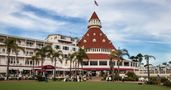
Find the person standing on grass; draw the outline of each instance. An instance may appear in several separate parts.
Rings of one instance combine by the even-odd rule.
[[[49,73],[45,72],[45,81],[48,82],[48,74]]]
[[[159,86],[161,82],[161,79],[158,73],[157,78],[157,82]]]

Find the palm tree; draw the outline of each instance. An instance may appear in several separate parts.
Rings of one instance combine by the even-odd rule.
[[[37,56],[41,58],[41,67],[43,67],[43,64],[47,55],[47,48],[49,47],[45,46],[40,49],[36,48],[38,49],[35,49],[36,55]],[[42,73],[41,73],[42,75],[44,74]],[[42,71],[43,71],[43,70],[42,69]]]
[[[79,69],[80,64],[82,69],[83,69],[83,59],[87,58],[87,55],[84,49],[80,48],[79,49],[76,53],[76,57],[78,64],[78,71]]]
[[[72,64],[76,59],[76,53],[72,53],[72,54],[69,53],[67,57],[66,62],[66,64],[68,60],[70,63],[70,76],[71,78],[72,70],[71,72]]]
[[[167,62],[164,62],[164,63],[161,64],[164,65],[166,66],[167,64]]]
[[[61,50],[59,50],[55,51],[51,46],[47,46],[47,50],[48,54],[47,56],[51,59],[52,62],[54,62],[54,68],[55,66],[54,73],[54,79],[56,76],[56,65],[57,59],[61,64],[63,59],[63,54]]]
[[[156,58],[154,56],[150,55],[145,55],[143,56],[146,61],[147,65],[146,63],[147,68],[148,78],[149,81],[150,79],[150,75],[149,66],[149,62],[150,58],[153,58],[155,61]]]
[[[31,57],[31,58],[33,62],[33,68],[32,66],[33,74],[33,80],[35,76],[34,65],[35,67],[35,60],[37,62],[39,60],[38,56],[35,55]]]
[[[170,64],[171,64],[171,61],[167,62]]]
[[[143,56],[140,52],[139,54],[136,55],[138,56],[136,56],[139,63],[139,67],[140,66],[143,60]]]
[[[120,64],[123,62],[124,58],[123,58],[125,55],[129,57],[129,55],[128,50],[124,49],[117,49],[119,50],[112,51],[110,57],[113,57],[109,60],[112,60],[112,58],[117,58],[118,59],[117,62],[118,69],[117,70],[117,77],[119,77],[119,71],[120,73],[119,67],[120,69]],[[114,62],[109,62],[112,63]],[[111,65],[113,64],[109,64]],[[111,67],[112,66],[110,66],[110,67]]]
[[[143,55],[140,53],[135,56],[131,56],[130,59],[134,62],[138,62],[139,63],[138,66],[140,66],[143,59]]]
[[[9,68],[10,56],[10,52],[13,51],[14,51],[16,55],[16,59],[18,62],[18,50],[20,49],[24,51],[23,48],[19,47],[16,42],[18,40],[14,38],[7,38],[4,43],[6,45],[7,49],[7,75],[6,76],[8,81],[9,77]]]
[[[110,74],[112,74],[112,82],[114,79],[114,64],[113,59],[119,58],[118,57],[116,53],[116,51],[111,51],[110,56],[109,67],[110,65]]]

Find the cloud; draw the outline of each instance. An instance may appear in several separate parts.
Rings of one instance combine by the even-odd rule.
[[[102,29],[105,34],[112,40],[116,47],[127,48],[134,54],[140,52],[148,54],[153,54],[160,58],[160,54],[168,58],[171,54],[167,49],[171,49],[171,42],[170,44],[171,36],[171,29],[170,25],[171,21],[171,7],[170,5],[171,1],[167,0],[97,0],[99,6],[95,8],[93,0],[33,0],[5,0],[0,6],[0,25],[1,33],[15,34],[14,31],[23,32],[20,35],[28,37],[33,33],[35,33],[32,37],[41,39],[47,35],[53,33],[57,33],[66,35],[70,35],[80,37],[87,31],[87,23],[90,16],[95,9],[102,23]],[[166,46],[168,48],[162,48]],[[37,36],[35,35],[40,34]]]

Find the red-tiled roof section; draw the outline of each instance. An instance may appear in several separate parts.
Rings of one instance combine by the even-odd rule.
[[[98,48],[111,49],[115,49],[115,48],[112,43],[107,37],[100,29],[101,28],[90,28],[87,32],[82,38],[79,42],[80,43],[78,43],[80,47],[89,48]],[[93,42],[93,39],[97,40]]]
[[[110,58],[109,54],[88,54],[87,53],[88,59],[110,59]]]
[[[93,12],[92,16],[91,16],[90,20],[93,19],[98,19],[99,20],[98,16],[97,16],[96,12]]]
[[[90,60],[94,59],[103,60],[109,60],[110,58],[110,54],[102,54],[96,53],[98,54],[94,54],[90,53],[92,54],[87,54],[88,59]],[[118,60],[118,58],[113,58],[113,60]]]

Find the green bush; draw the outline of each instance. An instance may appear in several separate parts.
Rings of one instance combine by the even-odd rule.
[[[40,75],[38,75],[37,78],[38,81],[45,81],[45,77],[43,77]]]
[[[150,77],[149,81],[146,82],[146,84],[153,85],[157,85],[158,84],[157,77]]]
[[[170,81],[166,78],[162,77],[161,79],[160,77],[160,83],[163,83],[163,86],[171,87],[171,81]],[[146,84],[153,85],[157,85],[158,83],[157,77],[151,77],[149,81],[146,82]]]
[[[126,81],[138,81],[138,76],[133,72],[128,72],[126,75],[128,76],[123,79]]]
[[[161,83],[163,83],[167,81],[168,81],[168,79],[164,77],[162,78],[161,79]]]
[[[5,78],[0,78],[0,82],[2,80],[5,80]]]
[[[60,81],[64,80],[64,78],[52,78],[53,81]]]
[[[171,81],[168,80],[164,82],[163,85],[164,86],[171,87]]]
[[[138,81],[138,78],[136,77],[126,77],[125,76],[124,81]]]
[[[123,79],[119,76],[116,76],[115,75],[114,80],[118,81],[116,80],[120,80]]]

